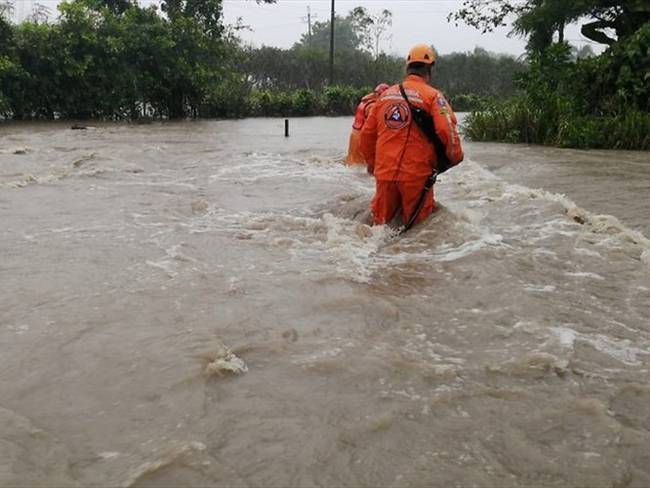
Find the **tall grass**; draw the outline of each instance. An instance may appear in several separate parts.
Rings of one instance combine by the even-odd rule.
[[[573,109],[571,101],[558,96],[552,97],[543,104],[537,103],[526,96],[519,96],[507,101],[493,104],[483,110],[472,112],[465,122],[465,134],[472,141],[494,141],[550,145],[562,147],[582,148],[650,150],[650,113],[635,110],[623,111],[617,114],[603,116],[587,115],[577,115]]]

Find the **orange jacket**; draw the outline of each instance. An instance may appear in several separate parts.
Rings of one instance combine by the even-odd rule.
[[[408,105],[400,93],[399,85],[394,85],[384,92],[373,106],[361,133],[361,151],[377,180],[407,181],[429,176],[438,163],[433,146],[412,119]],[[403,85],[411,104],[424,109],[433,116],[436,132],[446,149],[447,156],[453,165],[460,163],[464,156],[456,126],[458,121],[449,104],[438,90],[428,85],[424,79],[416,75],[410,75],[405,78]]]
[[[369,114],[371,108],[378,98],[378,95],[374,92],[373,92],[363,97],[357,108],[353,125],[353,129],[357,130],[361,130]]]

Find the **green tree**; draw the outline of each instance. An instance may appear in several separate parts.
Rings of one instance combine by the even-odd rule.
[[[364,7],[357,7],[349,14],[358,36],[361,41],[363,46],[377,58],[378,58],[381,52],[381,42],[390,37],[389,31],[392,26],[392,11],[385,9],[380,13],[373,15],[368,12]]]
[[[0,14],[0,116],[3,116],[9,109],[9,101],[6,96],[8,83],[11,76],[15,69],[15,65],[13,61],[13,30],[10,24]]]
[[[524,71],[525,65],[512,56],[506,55],[497,55],[477,47],[473,52],[463,53],[453,53],[439,57],[433,72],[433,83],[443,90],[452,100],[459,95],[476,95],[480,97],[497,98],[506,98],[511,96],[516,92],[515,80],[517,76]]]
[[[334,41],[336,50],[356,50],[359,46],[361,41],[354,18],[350,15],[345,17],[335,16],[335,32]],[[310,47],[328,51],[330,47],[331,23],[329,20],[322,22],[317,22],[313,25],[311,39],[307,33],[302,36],[296,47]]]
[[[130,0],[84,0],[86,4],[90,9],[98,11],[104,8],[109,9],[113,14],[120,15],[126,12],[130,8],[135,6],[137,2]]]
[[[514,15],[513,32],[525,36],[528,40],[528,47],[530,52],[538,53],[549,47],[557,33],[557,42],[564,42],[564,29],[567,24],[578,21],[582,23],[581,33],[595,42],[610,45],[618,40],[622,40],[634,34],[639,28],[650,20],[650,4],[645,0],[526,0],[522,2],[511,0],[464,0],[462,8],[447,17],[458,22],[462,22],[486,32],[508,25],[505,20]],[[612,39],[606,29],[614,30],[617,37]]]

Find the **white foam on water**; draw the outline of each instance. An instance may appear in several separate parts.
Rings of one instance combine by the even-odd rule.
[[[0,154],[1,154],[24,155],[33,150],[24,146],[15,146],[17,147],[12,147],[0,148]]]
[[[2,182],[0,182],[0,187],[19,189],[33,185],[43,185],[55,183],[69,178],[82,177],[91,178],[114,173],[128,173],[135,174],[143,172],[142,168],[133,165],[123,168],[91,166],[73,166],[73,168],[56,168],[51,174],[35,175],[31,173],[24,173],[19,179]]]
[[[645,263],[646,264],[650,265],[650,249],[646,250],[641,254],[641,261]]]
[[[571,238],[578,237],[582,231],[581,228],[574,223],[565,219],[558,218],[556,219],[546,220],[540,223],[534,222],[527,223],[526,226],[520,226],[516,228],[525,240],[532,244],[538,244],[542,243],[551,237],[560,236]]]
[[[538,200],[559,204],[564,210],[569,219],[557,219],[542,222],[543,229],[538,226],[539,237],[532,237],[532,243],[551,235],[584,236],[587,232],[598,238],[595,244],[611,249],[632,249],[643,263],[650,264],[650,240],[642,232],[629,228],[614,216],[597,214],[581,208],[573,201],[565,195],[551,192],[542,189],[530,188],[522,185],[508,183],[491,172],[480,164],[468,159],[462,164],[462,171],[450,172],[449,182],[455,185],[456,190],[469,200],[486,202],[517,199]],[[578,247],[575,251],[585,256],[590,254],[594,257],[602,257],[597,252]]]
[[[197,260],[181,252],[180,249],[186,245],[184,243],[180,243],[165,249],[165,253],[174,260],[184,262],[198,263]]]
[[[525,285],[524,288],[527,291],[537,292],[550,293],[555,292],[558,288],[554,285],[538,285],[528,284],[530,285]]]
[[[325,349],[315,353],[304,356],[299,356],[297,355],[293,356],[292,363],[300,365],[311,365],[316,364],[320,362],[336,359],[340,357],[343,352],[342,348],[338,347],[332,347],[334,348]]]
[[[173,262],[169,260],[151,261],[147,259],[146,264],[152,267],[164,271],[170,278],[174,278],[179,274],[174,270],[175,266]]]
[[[493,248],[506,247],[503,242],[503,237],[498,234],[493,234],[485,232],[478,239],[465,242],[459,245],[446,244],[435,248],[433,255],[434,260],[444,262],[455,261],[468,256],[486,248]]]
[[[210,209],[206,214],[195,219],[190,225],[190,233],[197,233],[213,231],[237,231],[236,236],[244,242],[252,241],[284,249],[296,259],[313,258],[310,267],[305,272],[318,272],[322,269],[328,274],[333,274],[359,282],[368,282],[379,261],[377,257],[380,250],[394,236],[394,231],[386,226],[377,226],[371,227],[356,221],[335,216],[330,213],[317,217],[287,214],[242,212],[227,214],[216,209]]]
[[[638,358],[639,355],[650,355],[650,351],[632,346],[633,342],[627,339],[621,340],[616,340],[601,334],[592,337],[584,335],[580,338],[600,352],[606,354],[623,363],[629,366],[637,366],[643,364]]]
[[[626,228],[614,218],[592,215],[579,208],[565,196],[507,183],[477,163],[466,161],[462,174],[444,175],[441,183],[455,188],[452,192],[460,192],[460,202],[447,198],[448,210],[458,206],[458,211],[449,211],[444,217],[451,220],[453,242],[439,242],[439,221],[421,229],[420,233],[405,236],[399,253],[384,252],[384,248],[393,241],[395,233],[387,227],[368,227],[356,221],[326,213],[315,217],[299,214],[247,212],[233,213],[209,206],[203,214],[194,216],[187,224],[190,233],[238,231],[237,238],[245,242],[251,241],[284,249],[296,259],[314,258],[305,273],[333,274],[361,283],[368,283],[376,271],[387,267],[416,261],[447,262],[459,260],[485,250],[510,249],[502,230],[490,229],[483,207],[469,208],[473,201],[487,202],[515,198],[537,199],[560,203],[572,219],[563,216],[519,226],[514,224],[507,228],[508,240],[522,236],[532,244],[555,234],[572,238],[584,234],[585,230],[615,236],[619,244],[624,234],[633,245],[648,246],[641,255],[643,260],[650,261],[650,241],[640,234]],[[277,154],[253,153],[220,169],[209,178],[214,181],[256,181],[260,179],[281,177],[291,180],[316,177],[320,180],[338,182],[345,178],[345,190],[349,192],[351,186],[363,190],[363,194],[372,194],[374,187],[370,178],[362,178],[360,169],[347,167],[330,160],[297,160]],[[581,273],[567,274],[576,278],[604,279],[595,273]],[[172,271],[167,260],[148,262],[166,271]],[[553,288],[530,285],[529,291],[553,292]],[[579,254],[601,256],[594,251],[579,248]],[[583,226],[576,224],[575,217],[592,222]],[[538,247],[537,253],[556,254]],[[428,246],[423,246],[426,240],[434,241]]]
[[[363,171],[357,170],[341,164],[338,160],[314,156],[304,159],[297,159],[280,154],[268,153],[250,153],[245,159],[233,161],[228,165],[218,169],[209,178],[209,182],[236,182],[240,184],[251,184],[270,179],[281,179],[289,181],[312,181],[316,179],[322,182],[339,183],[345,179],[347,188],[351,186],[358,190],[368,192],[374,185],[368,185],[372,178]]]
[[[105,460],[112,459],[119,457],[121,454],[118,452],[103,452],[98,454],[99,457]]]
[[[22,325],[13,326],[11,325],[7,327],[8,329],[18,335],[22,335],[30,330],[30,326],[25,324],[20,324]]]
[[[568,327],[556,327],[551,329],[552,333],[556,335],[559,340],[560,344],[564,347],[573,349],[576,339],[579,334],[575,330]]]
[[[327,227],[327,238],[324,244],[325,249],[332,255],[340,273],[360,282],[369,282],[372,272],[372,258],[391,235],[392,231],[387,226],[365,227],[363,233],[356,231],[357,226],[362,225],[355,222],[351,223],[347,220],[338,218],[330,214],[325,214],[323,220]]]
[[[577,340],[588,344],[598,351],[607,355],[628,366],[638,366],[644,363],[637,358],[641,355],[645,356],[650,355],[650,349],[645,349],[635,346],[631,340],[627,339],[617,339],[601,334],[594,335],[581,333],[567,326],[559,326],[550,329],[552,334],[558,339],[561,346],[566,348],[573,349]]]
[[[54,182],[60,180],[66,176],[60,175],[36,176],[32,174],[25,174],[22,178],[15,180],[0,183],[0,187],[13,188],[15,189],[22,188],[35,184],[44,184]]]
[[[147,454],[140,464],[128,466],[126,472],[120,472],[115,478],[110,480],[106,485],[114,486],[129,487],[133,486],[148,475],[152,474],[167,466],[180,462],[191,464],[201,464],[194,457],[206,451],[207,447],[204,443],[197,441],[184,442],[182,441],[171,441],[161,447],[153,449],[151,453]],[[104,458],[104,461],[111,462],[115,462],[120,461],[121,457]],[[132,461],[128,464],[133,464]]]
[[[574,252],[577,254],[589,257],[603,258],[601,254],[596,251],[584,248],[575,248]]]
[[[596,280],[603,281],[606,279],[600,275],[596,273],[586,272],[565,272],[564,274],[567,276],[579,278],[583,278],[592,279]]]
[[[570,199],[564,195],[550,192],[540,189],[535,189],[513,184],[505,184],[502,199],[522,197],[532,199],[540,199],[551,202],[559,203],[565,210],[567,215],[578,223],[583,224],[584,228],[593,234],[612,237],[613,241],[606,238],[601,239],[601,243],[612,247],[623,244],[630,244],[638,249],[640,261],[650,265],[650,240],[639,231],[628,228],[614,216],[595,214],[579,207]]]
[[[328,275],[334,270],[336,275],[361,283],[369,282],[377,264],[376,257],[382,246],[391,238],[393,231],[386,226],[380,226],[370,227],[351,220],[340,218],[328,213],[321,218],[307,222],[315,234],[310,235],[307,239],[296,241],[291,247],[290,252],[299,258],[312,257],[325,261]]]

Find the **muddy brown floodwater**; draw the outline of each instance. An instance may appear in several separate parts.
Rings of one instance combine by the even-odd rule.
[[[0,132],[0,487],[328,486],[561,487],[650,487],[650,240],[650,157],[648,153],[574,151],[532,147],[466,143],[467,161],[439,179],[437,190],[442,210],[406,236],[396,239],[387,228],[368,228],[362,220],[373,191],[373,181],[360,170],[343,167],[350,118],[293,120],[291,138],[284,140],[281,119],[105,126],[74,132],[65,124],[4,124]]]

